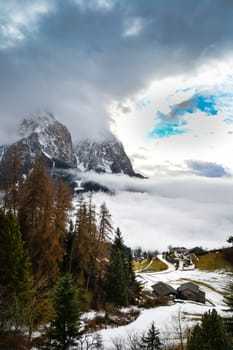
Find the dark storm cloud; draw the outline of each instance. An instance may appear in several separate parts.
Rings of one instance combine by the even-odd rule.
[[[0,116],[1,124],[0,139],[5,142],[11,139],[15,125],[22,116],[30,111],[42,108],[50,109],[63,122],[70,128],[74,137],[95,136],[108,127],[108,115],[105,107],[111,100],[124,98],[145,87],[147,83],[154,79],[189,71],[208,59],[222,57],[232,45],[233,37],[233,2],[225,0],[208,0],[199,2],[195,0],[153,1],[129,0],[111,2],[103,1],[94,1],[56,0],[48,2],[53,4],[53,9],[38,16],[33,25],[17,24],[17,29],[24,38],[20,40],[17,32],[8,39],[5,32],[6,46],[2,45],[0,52]],[[16,2],[12,0],[12,8],[0,16],[0,36],[2,31],[1,25],[11,24]],[[22,0],[20,7],[17,3],[17,8],[23,10],[30,2]],[[1,15],[4,12],[4,4],[0,4]],[[1,42],[5,43],[2,35]],[[40,0],[34,2],[39,4]],[[12,16],[8,18],[10,12]]]

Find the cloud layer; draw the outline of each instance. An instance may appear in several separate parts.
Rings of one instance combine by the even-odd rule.
[[[126,243],[132,247],[141,246],[147,249],[154,249],[165,250],[170,244],[174,246],[178,245],[187,247],[200,246],[204,248],[219,248],[227,245],[226,240],[230,235],[232,230],[233,218],[232,214],[233,210],[233,182],[232,178],[226,178],[218,179],[189,176],[185,176],[177,178],[167,177],[148,180],[138,180],[128,179],[124,177],[115,177],[115,181],[112,180],[112,187],[116,192],[116,196],[111,196],[101,193],[94,194],[94,202],[98,205],[105,201],[112,214],[113,220],[115,225],[120,227],[124,236]],[[124,190],[131,187],[131,193]]]
[[[59,119],[70,127],[75,139],[87,136],[96,136],[109,126],[109,115],[106,107],[114,100],[119,100],[131,95],[147,86],[152,80],[193,72],[201,63],[223,58],[230,53],[233,39],[232,35],[233,27],[232,17],[233,3],[228,0],[215,0],[198,2],[194,0],[157,1],[123,0],[69,0],[65,1],[53,0],[21,1],[9,0],[0,4],[0,88],[1,94],[0,99],[1,139],[3,143],[14,137],[15,125],[24,114],[38,109],[45,108],[52,110]]]

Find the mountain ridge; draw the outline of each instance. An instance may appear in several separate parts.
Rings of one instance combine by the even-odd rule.
[[[67,127],[56,119],[52,113],[44,111],[30,115],[22,120],[19,129],[19,140],[9,145],[4,145],[0,146],[0,177],[4,166],[15,149],[20,155],[23,173],[27,174],[32,167],[37,154],[42,154],[48,167],[56,172],[56,170],[77,169],[77,172],[81,172],[93,171],[97,173],[120,174],[124,174],[130,176],[143,177],[134,171],[131,162],[124,149],[123,145],[113,134],[109,134],[107,139],[102,141],[90,140],[86,139],[73,145],[71,134]],[[57,172],[59,178],[63,172]]]

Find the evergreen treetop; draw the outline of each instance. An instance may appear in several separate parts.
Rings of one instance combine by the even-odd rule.
[[[201,324],[195,326],[191,333],[190,337],[188,339],[187,350],[230,350],[231,348],[228,335],[227,335],[223,325],[223,322],[221,318],[217,313],[215,309],[212,310],[205,313],[202,317]]]
[[[159,335],[159,331],[155,326],[154,322],[152,322],[151,326],[147,332],[147,333],[144,334],[141,339],[141,349],[152,350],[158,350],[162,349],[162,344]]]
[[[62,277],[61,276],[54,287],[52,299],[52,305],[54,309],[55,314],[53,320],[52,318],[49,334],[51,349],[55,349],[64,350],[69,349],[70,345],[75,345],[77,340],[81,334],[80,327],[80,310],[79,303],[78,290],[74,283],[71,274],[67,274]]]

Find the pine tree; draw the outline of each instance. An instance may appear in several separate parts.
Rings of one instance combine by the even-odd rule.
[[[1,318],[0,324],[4,331],[9,326],[11,325],[16,329],[25,322],[22,315],[29,302],[31,287],[31,282],[32,278],[31,273],[31,267],[28,254],[24,244],[20,230],[18,221],[15,215],[10,210],[6,213],[0,212],[0,295],[0,320]]]
[[[215,309],[212,310],[205,313],[202,317],[201,325],[194,327],[188,340],[187,350],[230,350],[231,346],[229,342],[229,339],[225,331],[221,317],[217,313]]]
[[[87,295],[90,288],[90,283],[92,286],[95,284],[97,269],[97,238],[96,231],[97,233],[95,215],[95,209],[90,200],[88,204],[80,197],[76,220],[74,236],[74,241],[72,251],[73,269],[71,270],[77,273],[78,277],[79,285],[84,289]]]
[[[200,325],[198,323],[193,329],[190,336],[189,336],[187,344],[187,350],[192,350],[203,349],[203,338],[202,329]]]
[[[10,211],[6,213],[0,212],[0,284],[7,286],[9,294],[13,293],[19,296],[23,295],[30,287],[31,275],[31,267],[28,254],[25,248],[24,242],[23,242],[18,221],[15,215]]]
[[[6,158],[4,162],[4,166],[2,171],[3,183],[4,196],[3,197],[3,207],[6,209],[4,210],[11,209],[15,215],[18,206],[19,198],[19,183],[21,180],[21,163],[20,154],[16,147],[12,146],[7,152]]]
[[[125,251],[126,265],[125,263],[126,273],[127,286],[128,294],[128,302],[131,303],[135,303],[135,299],[139,298],[140,296],[141,291],[140,288],[140,284],[137,282],[135,273],[133,267],[133,261],[131,249],[127,247],[125,247]]]
[[[112,234],[113,229],[111,219],[111,215],[109,212],[108,208],[107,208],[105,203],[104,203],[100,206],[99,221],[99,230],[98,228],[99,240],[101,241],[105,241],[110,239]]]
[[[124,248],[123,239],[121,235],[119,228],[117,228],[115,238],[112,247],[110,262],[110,264],[107,276],[107,295],[106,297],[108,301],[118,306],[126,306],[128,303],[127,280],[126,269],[125,270],[126,265],[124,253]]]
[[[65,231],[64,244],[64,253],[62,267],[62,272],[65,273],[69,273],[71,272],[72,262],[72,253],[74,237],[74,226],[72,220],[70,220],[69,227],[69,229]]]
[[[107,292],[107,296],[106,294],[107,301],[111,302],[118,306],[125,306],[130,303],[134,303],[136,298],[139,298],[140,294],[140,288],[138,283],[137,283],[135,274],[133,270],[132,256],[130,248],[126,247],[123,240],[120,230],[117,228],[114,241],[111,250],[110,263],[108,268],[108,272],[106,276]]]
[[[55,235],[61,237],[63,237],[68,223],[69,217],[70,212],[72,208],[71,196],[71,192],[67,184],[62,181],[63,180],[57,180],[54,186],[53,192],[54,196],[53,200],[54,210],[53,208],[54,214],[54,225],[53,230]]]
[[[79,205],[76,218],[75,229],[75,237],[73,251],[73,268],[78,276],[80,285],[85,288],[86,277],[90,255],[89,256],[89,252],[91,248],[89,230],[88,232],[87,215],[87,207],[86,203],[82,200]]]
[[[228,287],[227,292],[225,298],[225,302],[228,307],[227,312],[232,313],[233,311],[233,283],[230,283]],[[233,335],[233,316],[231,316],[224,319],[224,323],[228,332],[232,335]]]
[[[64,350],[69,349],[70,346],[76,344],[76,340],[80,337],[81,333],[80,328],[80,311],[79,304],[78,291],[74,283],[71,275],[67,274],[64,277],[60,277],[54,288],[52,300],[52,304],[55,312],[55,315],[51,322],[51,327],[49,332],[50,344],[50,349],[55,349]]]
[[[159,335],[159,331],[155,326],[154,322],[152,322],[151,326],[147,332],[147,333],[144,334],[141,339],[141,349],[152,350],[157,350],[162,349],[162,344]]]
[[[90,194],[89,199],[87,206],[86,225],[86,229],[88,233],[89,248],[87,253],[89,254],[89,258],[87,262],[86,277],[86,293],[90,287],[94,288],[96,278],[97,276],[96,275],[98,271],[98,252],[97,235],[96,214],[95,207],[92,203],[92,197]]]
[[[108,263],[110,256],[110,239],[113,231],[111,220],[111,216],[104,202],[100,208],[100,212],[98,216],[98,221],[96,218],[96,212],[95,207],[92,205],[90,197],[89,205],[89,209],[90,217],[92,217],[92,222],[90,222],[92,228],[92,245],[93,247],[91,255],[92,257],[90,263],[90,287],[92,288],[93,296],[93,300],[92,307],[98,307],[104,303],[105,295],[105,277],[107,273],[108,267]]]

